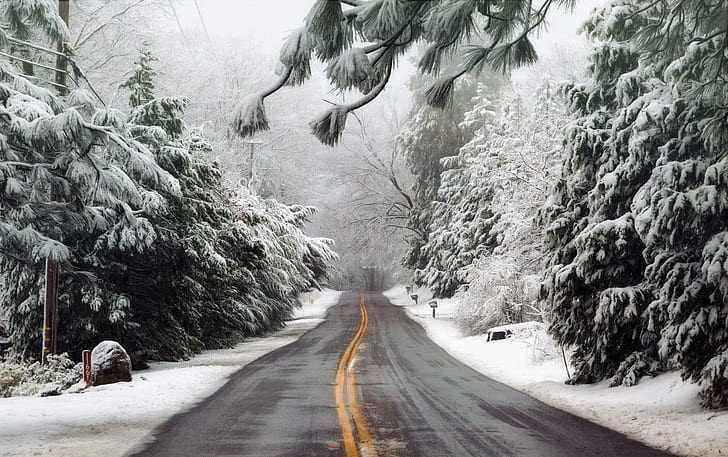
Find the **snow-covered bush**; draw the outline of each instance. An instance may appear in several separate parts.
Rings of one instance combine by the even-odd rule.
[[[457,317],[458,326],[467,334],[477,334],[484,333],[488,328],[505,324],[520,322],[524,320],[541,319],[542,317],[535,306],[540,276],[536,274],[524,274],[516,263],[516,258],[507,254],[494,254],[483,257],[471,266],[471,275],[473,279],[466,292],[461,294],[461,300],[458,306]]]
[[[81,380],[83,376],[82,366],[73,362],[66,353],[58,355],[49,355],[46,364],[42,365],[38,362],[29,362],[23,361],[19,358],[10,358],[0,363],[0,398],[5,397],[35,395],[52,385],[60,391],[67,389]]]

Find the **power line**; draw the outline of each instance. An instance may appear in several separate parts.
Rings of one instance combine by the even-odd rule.
[[[206,25],[199,5],[198,0],[194,0],[195,5],[197,10],[198,16],[202,25],[203,29],[208,41],[212,47],[213,44],[211,39]]]
[[[184,33],[182,25],[173,2],[173,0],[168,0],[175,18],[180,32],[183,39],[187,48],[191,51],[189,47],[189,41]]]

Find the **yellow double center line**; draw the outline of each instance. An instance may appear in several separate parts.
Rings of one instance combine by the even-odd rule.
[[[376,450],[371,440],[371,436],[364,420],[364,415],[360,407],[356,393],[354,373],[351,369],[347,369],[351,364],[362,341],[368,325],[368,314],[365,304],[364,295],[360,293],[360,308],[362,319],[358,331],[347,347],[339,363],[335,381],[335,393],[337,412],[342,434],[345,452],[347,457],[358,457],[359,455],[347,406],[350,411],[360,439],[368,448],[366,453],[368,457],[378,457]],[[348,405],[344,403],[345,389]],[[346,373],[346,383],[343,382]]]

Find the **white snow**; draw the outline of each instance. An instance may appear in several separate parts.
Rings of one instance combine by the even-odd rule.
[[[126,454],[147,437],[151,430],[176,413],[189,409],[221,387],[232,373],[263,355],[297,340],[302,334],[322,321],[327,309],[338,301],[339,292],[329,290],[302,295],[303,306],[286,328],[270,336],[249,339],[231,349],[206,351],[186,362],[153,362],[150,369],[133,373],[133,382],[92,387],[79,394],[67,394],[49,398],[29,397],[0,398],[0,455],[6,457],[25,457],[35,455],[51,455],[55,457],[85,457],[90,455],[121,456]]]
[[[618,431],[652,446],[681,455],[695,457],[715,457],[728,455],[728,410],[712,411],[701,408],[697,399],[698,386],[681,380],[678,373],[667,373],[654,378],[645,378],[637,386],[608,388],[608,381],[593,385],[570,386],[564,383],[567,377],[560,350],[546,333],[521,338],[515,337],[486,343],[486,335],[464,337],[457,327],[454,318],[458,299],[438,299],[438,307],[435,320],[428,304],[432,294],[426,289],[418,289],[419,304],[415,305],[402,288],[398,286],[384,293],[395,305],[404,306],[408,314],[423,326],[432,340],[455,357],[487,376],[509,385],[551,405]]]

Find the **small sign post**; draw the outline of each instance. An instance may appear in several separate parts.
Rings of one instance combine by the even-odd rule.
[[[432,308],[432,315],[433,319],[435,318],[436,314],[436,309],[438,306],[437,302],[436,300],[432,300],[430,303],[430,307]]]
[[[83,379],[85,383],[87,388],[91,386],[91,351],[89,350],[82,351],[83,373]]]

